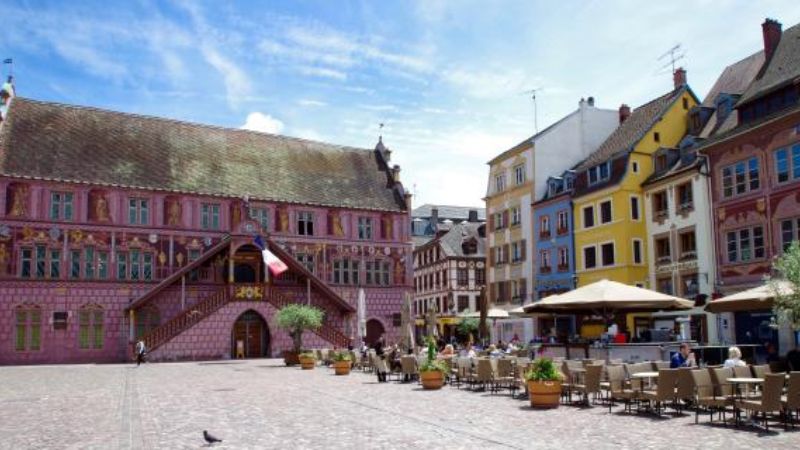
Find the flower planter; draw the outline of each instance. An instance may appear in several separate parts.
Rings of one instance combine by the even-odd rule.
[[[335,371],[335,375],[349,375],[351,368],[351,361],[334,361],[333,366]]]
[[[283,352],[283,356],[285,365],[287,366],[291,366],[299,364],[299,355],[297,352],[293,351],[288,351],[288,350]]]
[[[528,390],[531,407],[538,408],[554,408],[558,407],[561,394],[561,381],[528,381]]]
[[[314,369],[316,360],[314,358],[304,357],[300,357],[299,360],[302,369],[305,370],[310,370]]]
[[[420,372],[420,377],[421,383],[424,389],[429,390],[434,390],[441,389],[444,383],[444,373],[437,370],[432,371],[426,371]]]

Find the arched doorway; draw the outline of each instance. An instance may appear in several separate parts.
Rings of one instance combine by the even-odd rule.
[[[257,358],[269,356],[269,332],[267,324],[263,317],[257,312],[253,310],[248,310],[239,316],[234,324],[232,332],[232,354],[235,359],[241,354],[246,358]]]
[[[385,331],[383,326],[381,322],[375,319],[369,319],[366,323],[366,334],[365,341],[367,345],[371,347]]]
[[[263,263],[261,251],[257,246],[247,244],[242,246],[237,249],[233,257],[234,261],[234,283],[259,283],[263,278]]]

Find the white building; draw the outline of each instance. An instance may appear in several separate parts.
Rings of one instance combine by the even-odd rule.
[[[565,169],[578,163],[595,150],[619,124],[618,111],[595,108],[594,100],[591,96],[588,100],[580,99],[579,108],[537,134],[495,157],[489,163],[490,169],[486,200],[488,226],[487,275],[489,302],[495,306],[508,309],[533,300],[535,259],[533,232],[533,215],[531,207],[534,200],[543,196],[546,186],[544,182],[549,176],[562,174]],[[530,340],[535,332],[532,318],[514,318],[497,321],[494,339],[510,340],[514,335],[526,341]]]

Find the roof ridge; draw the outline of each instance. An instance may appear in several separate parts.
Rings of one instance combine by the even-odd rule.
[[[165,122],[188,126],[215,130],[228,131],[267,136],[280,139],[310,143],[315,144],[320,144],[341,150],[352,151],[362,151],[371,152],[375,149],[364,148],[349,146],[285,135],[246,129],[229,127],[166,117],[121,111],[94,106],[80,105],[50,101],[46,101],[20,96],[15,96],[12,100],[12,104],[17,101],[21,100],[26,102],[72,109],[89,111],[119,115],[135,118]],[[9,107],[9,116],[11,111],[11,104]]]

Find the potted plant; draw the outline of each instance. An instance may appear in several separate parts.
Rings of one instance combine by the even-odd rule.
[[[350,353],[345,351],[341,351],[339,352],[335,352],[333,356],[333,364],[335,371],[335,375],[348,375],[351,369],[352,359]]]
[[[429,336],[427,344],[427,358],[420,368],[420,378],[423,388],[430,390],[440,389],[444,383],[445,374],[450,371],[447,362],[436,360],[436,349],[434,339]]]
[[[524,375],[527,383],[530,401],[532,407],[543,408],[554,408],[558,407],[561,394],[562,387],[561,387],[563,376],[556,366],[552,359],[546,357],[542,357],[534,360],[529,369]]]
[[[315,368],[316,358],[314,353],[310,351],[299,352],[298,358],[300,363],[303,370],[311,370]]]
[[[311,330],[319,328],[322,324],[323,317],[324,313],[317,308],[309,306],[297,304],[290,304],[281,308],[276,315],[277,325],[286,330],[292,339],[293,343],[293,350],[283,351],[284,360],[287,365],[297,364],[298,360],[298,356],[301,352],[302,346],[302,335],[305,330]]]

